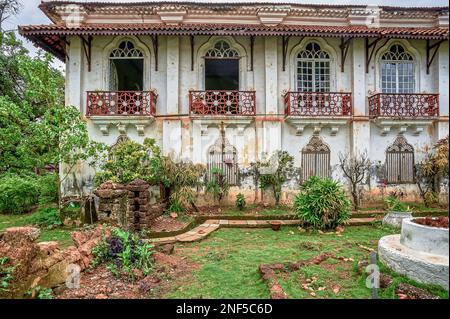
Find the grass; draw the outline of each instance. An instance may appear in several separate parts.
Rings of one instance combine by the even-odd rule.
[[[281,206],[267,208],[263,208],[255,212],[257,205],[253,204],[248,204],[242,211],[237,208],[232,206],[225,208],[220,215],[233,216],[257,215],[259,216],[280,215],[289,215],[294,213],[291,207],[285,206]]]
[[[335,234],[303,233],[292,227],[284,227],[278,232],[267,229],[222,229],[211,234],[209,238],[199,243],[183,244],[177,245],[176,253],[201,266],[194,271],[191,277],[178,280],[174,279],[171,291],[163,297],[168,298],[269,298],[269,291],[258,271],[259,264],[286,262],[291,262],[316,256],[321,252],[330,252],[336,255],[353,259],[354,261],[343,261],[330,259],[319,265],[304,267],[286,276],[279,275],[278,277],[283,288],[290,298],[370,298],[370,289],[365,287],[365,275],[357,274],[357,260],[368,259],[369,252],[361,248],[357,244],[375,248],[380,237],[397,232],[392,229],[383,227],[362,226],[358,227],[347,227],[340,238]],[[311,296],[308,291],[302,288],[301,284],[315,276],[318,280],[311,285],[315,289],[316,297]],[[439,288],[412,283],[417,286],[424,287],[442,297],[448,298],[448,293]],[[380,298],[394,298],[394,287],[380,291]],[[394,273],[395,282],[413,282]],[[332,289],[338,285],[341,289],[336,295]],[[321,291],[316,291],[320,287],[326,287]]]
[[[70,246],[72,243],[70,233],[75,230],[75,228],[65,227],[60,227],[49,229],[45,227],[41,227],[41,233],[38,242],[47,241],[57,241],[60,243],[60,247],[63,248]],[[12,215],[4,214],[0,214],[0,231],[10,227],[29,226],[28,219],[34,214]]]

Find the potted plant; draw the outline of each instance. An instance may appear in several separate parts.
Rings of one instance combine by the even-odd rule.
[[[281,226],[281,221],[270,221],[270,223],[272,230],[276,231],[280,230]]]
[[[385,203],[388,213],[384,216],[383,220],[383,224],[392,226],[398,228],[400,228],[402,224],[402,220],[406,218],[412,218],[412,212],[411,208],[400,201],[394,196],[391,195],[385,199]]]

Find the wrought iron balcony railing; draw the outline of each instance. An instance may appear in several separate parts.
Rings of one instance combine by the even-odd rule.
[[[156,111],[156,106],[157,95],[152,91],[87,91],[87,107],[86,116],[92,116],[119,115],[136,116],[140,115],[147,116],[155,115]]]
[[[398,93],[400,94],[392,93],[380,93],[371,96],[368,98],[369,106],[369,112],[370,118],[384,117],[399,118],[430,118],[439,116],[439,94]]]
[[[291,91],[286,93],[284,97],[285,109],[285,114],[289,116],[327,117],[344,116],[352,116],[352,97],[351,93],[335,92],[293,92]]]
[[[255,91],[237,91],[215,90],[208,90],[204,91],[189,91],[189,99],[190,115],[213,115],[236,116],[252,116],[256,114]]]

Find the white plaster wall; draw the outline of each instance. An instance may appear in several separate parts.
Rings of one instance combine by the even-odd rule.
[[[353,92],[355,114],[367,118],[367,98],[369,91],[379,91],[376,62],[382,52],[377,50],[369,67],[369,73],[365,73],[364,39],[354,39],[350,45],[343,71],[341,73],[340,38],[326,38],[322,39],[290,37],[286,58],[286,70],[282,71],[282,37],[274,38],[255,37],[254,46],[253,73],[250,69],[250,42],[248,37],[232,37],[232,42],[239,47],[244,57],[241,61],[241,90],[256,90],[256,106],[258,116],[239,135],[237,127],[227,124],[226,136],[237,149],[239,162],[244,169],[251,162],[261,158],[262,152],[271,153],[278,149],[284,149],[294,156],[295,166],[300,167],[300,151],[312,135],[312,128],[306,128],[302,136],[297,136],[294,127],[281,121],[284,110],[282,91],[294,90],[295,62],[296,53],[311,40],[315,40],[330,53],[332,61],[332,91],[343,92]],[[191,71],[191,49],[189,37],[180,37],[177,41],[161,35],[158,40],[158,70],[156,72],[152,39],[148,36],[139,36],[139,43],[147,49],[145,83],[145,89],[156,89],[158,96],[156,108],[158,115],[183,115],[183,119],[170,119],[159,118],[145,128],[144,136],[140,136],[132,125],[126,132],[131,139],[142,142],[145,137],[154,138],[166,154],[171,154],[177,158],[190,159],[194,162],[206,162],[206,152],[219,136],[218,126],[209,126],[206,136],[201,134],[201,128],[186,116],[189,112],[188,93],[190,89],[198,90],[203,88],[202,59],[200,52],[213,37],[196,35],[194,49],[194,69]],[[68,59],[66,70],[66,103],[77,106],[85,115],[86,91],[102,89],[107,91],[107,53],[105,49],[118,38],[107,36],[100,36],[93,39],[91,72],[87,71],[87,63],[79,37],[69,37]],[[337,166],[339,152],[352,152],[367,148],[372,160],[384,162],[384,150],[396,137],[395,129],[386,136],[381,136],[379,127],[367,120],[341,126],[336,136],[331,136],[328,128],[322,129],[320,135],[331,148],[331,163],[334,178],[342,179]],[[413,40],[400,40],[414,52],[417,63],[417,92],[440,93],[440,115],[448,116],[448,42],[443,43],[427,75],[425,67],[425,41]],[[416,150],[416,162],[422,157],[418,151],[438,139],[448,135],[448,123],[441,121],[432,127],[428,127],[418,136],[413,135],[411,130],[404,134]],[[117,128],[111,126],[108,136],[103,136],[98,127],[87,119],[89,133],[93,139],[111,145],[115,142],[119,134]],[[93,173],[83,166],[78,169],[90,180]],[[172,49],[178,47],[180,52],[168,54],[168,44]],[[263,118],[266,113],[271,113],[270,117]],[[168,70],[172,76],[168,77]]]

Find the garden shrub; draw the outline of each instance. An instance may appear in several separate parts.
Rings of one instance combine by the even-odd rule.
[[[39,188],[39,199],[38,201],[41,206],[57,202],[58,200],[58,176],[55,174],[46,174],[38,177],[37,181]]]
[[[124,275],[134,280],[134,269],[140,269],[145,276],[149,274],[152,268],[153,260],[152,261],[153,246],[143,241],[138,234],[129,232],[118,228],[113,228],[112,233],[110,237],[101,241],[92,251],[94,258],[91,266],[95,267],[103,262],[107,262],[107,267],[116,276]]]
[[[315,229],[333,229],[342,224],[349,218],[351,203],[346,194],[342,186],[337,182],[329,178],[321,178],[313,176],[304,182],[299,193],[294,200],[294,208],[299,218],[304,221]]]
[[[59,212],[58,209],[50,207],[45,207],[47,208],[41,208],[33,214],[31,216],[27,216],[25,219],[26,223],[28,224],[40,226],[45,226],[50,228],[62,225],[61,217]]]
[[[412,210],[395,196],[391,195],[384,200],[386,210],[390,211],[401,212],[408,212]]]
[[[0,213],[17,214],[22,214],[30,211],[31,208],[38,203],[40,192],[38,184],[34,177],[23,177],[12,175],[4,175],[0,180]]]
[[[243,194],[242,193],[238,193],[236,197],[236,206],[239,210],[243,210],[246,204],[245,198]]]
[[[15,266],[6,266],[9,260],[8,257],[0,257],[0,295],[5,294],[3,293],[8,293],[11,287],[11,283],[14,279],[13,275],[14,269],[15,271]]]
[[[211,171],[211,177],[206,183],[205,192],[212,195],[215,201],[218,201],[219,204],[223,198],[223,197],[227,195],[229,190],[229,185],[225,179],[225,175],[222,169],[214,167]]]

